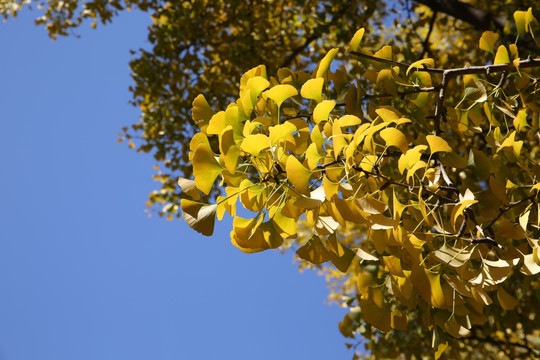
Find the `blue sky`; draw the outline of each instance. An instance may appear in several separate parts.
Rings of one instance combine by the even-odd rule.
[[[117,134],[121,128],[137,121],[140,112],[129,104],[129,50],[146,46],[147,14],[127,13],[114,20],[113,24],[93,30],[80,29],[81,38],[70,37],[51,42],[44,29],[33,26],[35,14],[26,12],[17,19],[0,24],[0,117],[2,126],[0,188],[2,199],[0,210],[0,360],[171,359],[348,359],[352,358],[337,327],[346,310],[325,304],[327,294],[324,279],[311,272],[299,273],[290,254],[283,256],[275,252],[244,254],[230,244],[230,221],[219,223],[213,238],[204,238],[180,222],[147,217],[144,204],[150,191],[159,186],[151,180],[153,160],[117,143]]]

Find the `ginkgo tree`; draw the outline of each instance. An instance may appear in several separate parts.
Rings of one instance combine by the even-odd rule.
[[[211,236],[215,219],[232,216],[231,242],[246,253],[275,248],[296,251],[300,268],[315,268],[327,277],[331,299],[352,310],[338,326],[352,349],[364,344],[372,358],[533,358],[539,355],[538,311],[540,304],[538,273],[538,134],[538,25],[533,15],[537,1],[430,0],[228,1],[206,0],[180,1],[142,0],[1,0],[0,13],[6,20],[29,6],[41,9],[35,23],[45,26],[51,38],[72,34],[88,21],[95,28],[112,21],[119,12],[135,8],[151,13],[152,23],[148,30],[149,48],[132,52],[133,103],[141,109],[140,121],[125,128],[121,136],[139,151],[152,153],[159,164],[157,178],[160,188],[150,194],[149,205],[166,217],[182,216],[196,230]]]
[[[231,242],[246,253],[292,246],[300,258],[314,267],[331,267],[344,275],[334,275],[335,287],[345,291],[336,297],[351,310],[339,327],[346,337],[364,336],[374,358],[394,358],[401,354],[407,358],[442,357],[457,358],[475,353],[514,358],[540,356],[538,330],[540,248],[540,165],[538,161],[540,149],[540,59],[521,51],[519,39],[529,36],[538,44],[535,34],[538,23],[530,9],[513,13],[518,36],[516,43],[498,44],[499,34],[486,30],[478,40],[478,47],[486,53],[486,64],[444,69],[437,66],[437,59],[423,58],[409,65],[398,60],[389,44],[375,51],[361,46],[365,29],[358,30],[347,47],[330,49],[311,73],[282,68],[272,77],[263,64],[246,72],[241,78],[238,99],[219,112],[213,109],[202,94],[193,101],[193,118],[200,130],[191,140],[189,158],[193,165],[194,180],[179,178],[178,185],[186,195],[180,202],[184,218],[193,229],[211,236],[215,219],[223,219],[226,213],[232,217]],[[213,204],[201,200],[201,193],[208,195],[215,184],[223,191]]]

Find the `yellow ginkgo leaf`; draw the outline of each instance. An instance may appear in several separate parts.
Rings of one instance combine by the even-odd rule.
[[[281,84],[273,87],[265,92],[266,97],[272,99],[275,103],[279,108],[283,102],[289,98],[298,94],[297,90],[294,86],[287,84]]]
[[[386,304],[379,306],[373,301],[370,299],[365,299],[362,297],[359,302],[362,312],[363,317],[365,321],[378,329],[383,332],[387,332],[391,330],[391,312]],[[378,294],[380,291],[379,289],[375,289],[371,291]]]
[[[448,346],[448,342],[446,340],[445,342],[441,342],[437,345],[437,349],[434,356],[435,358],[435,360],[438,360],[442,355]]]
[[[535,20],[533,15],[532,14],[532,8],[529,8],[528,11],[518,11],[514,12],[514,18],[516,25],[517,30],[519,35],[529,31],[529,27],[531,22]]]
[[[348,52],[351,51],[358,51],[359,47],[359,45],[363,37],[365,30],[364,28],[360,28],[355,34],[349,44],[346,51]]]
[[[298,227],[295,219],[287,216],[284,216],[281,210],[284,207],[280,207],[270,219],[273,221],[274,227],[280,234],[284,238],[290,238],[296,236]]]
[[[301,258],[314,264],[321,264],[331,259],[330,255],[328,251],[323,243],[319,237],[314,235],[310,240],[296,251],[296,254]]]
[[[332,110],[336,105],[336,102],[332,100],[325,100],[321,102],[315,107],[315,108],[313,112],[313,121],[317,124],[321,122],[322,121],[327,121],[329,115]]]
[[[519,301],[507,292],[506,292],[501,285],[497,290],[497,297],[500,303],[502,308],[505,310],[513,310],[519,303]]]
[[[411,277],[414,287],[420,296],[427,302],[437,308],[445,308],[445,299],[440,281],[440,274],[435,274],[428,270],[414,263],[412,270]]]
[[[305,98],[318,101],[322,101],[322,90],[324,83],[324,78],[320,77],[319,78],[311,79],[305,82],[301,89],[301,96]]]
[[[408,316],[404,313],[398,310],[396,310],[391,313],[391,327],[394,329],[399,330],[403,330],[403,331],[407,329],[408,320]]]
[[[229,172],[234,175],[241,151],[236,144],[234,140],[234,135],[232,126],[227,126],[223,132],[219,135],[220,145],[220,150],[221,154],[219,158],[223,160],[225,166]]]
[[[408,143],[407,139],[403,133],[399,130],[395,128],[388,128],[381,130],[380,135],[386,143],[387,146],[394,146],[398,148],[402,153],[406,153],[408,149]]]
[[[323,77],[328,71],[330,67],[331,63],[337,54],[339,50],[339,48],[332,48],[320,62],[316,73],[316,78]]]
[[[478,202],[478,200],[475,200],[469,199],[467,200],[463,200],[458,203],[454,208],[452,211],[451,218],[451,225],[455,227],[457,221],[459,217],[463,215],[464,210],[470,206]]]
[[[367,271],[363,270],[358,272],[357,281],[358,291],[360,295],[368,294],[369,288],[374,287],[378,285],[371,274]]]
[[[206,133],[209,135],[218,135],[226,128],[227,124],[225,113],[224,111],[219,111],[218,113],[214,114],[210,120],[208,125],[206,129]]]
[[[269,85],[270,84],[268,80],[261,76],[256,76],[254,77],[249,79],[247,82],[246,90],[249,90],[251,101],[252,104],[256,104],[257,100],[257,98],[262,91],[266,89]]]
[[[500,45],[495,56],[494,65],[511,63],[510,62],[510,60],[508,52],[505,46],[504,45]]]
[[[215,113],[210,106],[204,96],[205,95],[199,94],[194,100],[192,104],[192,117],[197,126],[201,129],[201,131],[205,132],[207,127],[210,120],[214,115]]]
[[[422,68],[425,66],[432,68],[434,67],[434,60],[431,58],[426,58],[415,62],[409,66],[406,72],[407,77],[408,76],[411,70],[416,69]]]
[[[241,146],[240,146],[242,150],[254,156],[258,156],[260,152],[270,147],[270,141],[269,137],[263,134],[253,134],[246,137],[242,142]]]
[[[320,160],[324,158],[324,156],[319,153],[317,146],[315,143],[311,143],[306,151],[306,158],[308,166],[310,170],[314,170],[317,166]]]
[[[375,111],[380,117],[384,122],[394,122],[398,121],[401,117],[401,114],[396,110],[390,107],[382,107],[375,110]]]
[[[499,37],[500,36],[496,33],[491,31],[485,31],[482,35],[479,42],[479,48],[486,51],[491,52],[489,53],[494,54],[494,47],[495,43]]]
[[[374,54],[373,56],[379,58],[390,60],[392,60],[392,48],[390,45],[386,45]]]
[[[386,94],[397,96],[397,90],[393,74],[391,69],[383,69],[378,72],[376,83],[378,88],[379,88]]]
[[[192,160],[193,170],[196,185],[199,190],[208,195],[216,178],[219,176],[224,169],[216,160],[212,151],[208,145],[204,144],[200,144],[195,150]]]
[[[277,144],[281,141],[285,139],[290,135],[297,130],[296,126],[292,122],[288,121],[285,123],[271,127],[269,133],[270,143],[272,146]]]
[[[414,164],[418,163],[421,158],[423,152],[427,149],[427,145],[418,145],[411,149],[410,149],[405,153],[401,155],[398,161],[398,169],[402,175],[406,169],[410,169]]]
[[[183,211],[183,216],[187,224],[196,231],[204,235],[209,236],[213,234],[217,205],[201,203],[186,199],[181,199],[181,207]]]
[[[437,152],[450,152],[454,151],[452,149],[445,140],[438,136],[434,135],[427,135],[426,138],[427,141],[431,152],[433,154]]]
[[[286,167],[286,171],[289,182],[293,184],[297,191],[309,197],[310,196],[309,181],[312,174],[309,170],[302,165],[295,157],[291,155],[287,158]]]
[[[361,119],[354,115],[344,115],[346,116],[342,116],[338,121],[339,121],[339,126],[342,127],[355,126],[360,124],[361,123]]]
[[[177,182],[180,187],[185,194],[196,200],[200,200],[200,195],[199,191],[196,186],[195,181],[183,178],[184,177],[179,177]]]

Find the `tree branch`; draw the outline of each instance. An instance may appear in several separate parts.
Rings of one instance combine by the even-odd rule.
[[[451,16],[455,18],[470,24],[480,30],[488,30],[494,27],[500,30],[504,29],[506,22],[504,18],[495,16],[486,11],[456,0],[412,0],[418,3],[427,6],[435,12],[440,12]]]
[[[425,54],[428,54],[429,52],[429,39],[431,35],[434,25],[436,17],[438,13],[438,11],[434,9],[433,14],[431,20],[430,19],[429,29],[425,39],[423,43],[423,51],[421,55],[421,58],[423,58]]]

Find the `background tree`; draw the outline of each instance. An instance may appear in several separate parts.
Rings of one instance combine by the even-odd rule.
[[[490,267],[478,258],[494,261],[491,257],[502,258],[494,249],[496,236],[503,236],[496,231],[520,229],[503,223],[505,218],[509,224],[518,224],[510,218],[518,216],[522,232],[516,232],[518,237],[536,228],[521,225],[536,217],[534,207],[536,199],[532,194],[527,192],[527,186],[534,186],[535,170],[534,124],[537,104],[536,85],[537,76],[534,72],[528,73],[528,64],[522,64],[519,77],[530,79],[527,83],[516,81],[516,72],[509,68],[502,72],[494,71],[494,77],[475,78],[463,73],[447,77],[448,82],[444,83],[440,73],[433,73],[404,68],[401,64],[409,64],[426,56],[436,60],[418,65],[432,67],[436,64],[438,69],[462,68],[468,63],[486,65],[489,60],[484,49],[497,54],[496,62],[505,63],[518,57],[517,48],[511,46],[518,33],[523,33],[535,24],[527,15],[518,15],[518,26],[514,27],[507,19],[512,19],[514,11],[534,5],[531,1],[505,3],[500,1],[488,3],[472,1],[466,4],[456,1],[416,1],[396,3],[380,1],[318,2],[302,1],[290,2],[284,1],[251,4],[243,1],[221,2],[208,1],[178,2],[167,3],[159,1],[114,1],[64,2],[51,0],[46,2],[14,1],[0,3],[0,11],[6,16],[15,15],[24,3],[43,6],[44,15],[38,18],[37,23],[45,24],[52,37],[68,34],[88,18],[93,24],[110,22],[117,12],[130,7],[137,7],[152,14],[155,23],[149,28],[149,39],[153,47],[149,50],[139,50],[131,64],[135,84],[133,88],[134,102],[143,112],[140,122],[125,130],[125,138],[139,138],[139,151],[152,152],[163,168],[156,178],[162,182],[161,189],[151,194],[149,206],[160,206],[160,214],[177,214],[181,199],[186,197],[175,183],[179,174],[189,178],[188,158],[190,149],[195,163],[202,163],[210,167],[200,171],[210,170],[223,176],[223,166],[233,175],[235,165],[230,160],[217,167],[208,155],[219,152],[226,157],[227,153],[223,147],[224,136],[232,136],[239,155],[245,154],[241,159],[244,164],[259,157],[261,153],[246,152],[238,139],[255,135],[265,135],[271,124],[262,122],[254,129],[242,130],[234,128],[232,134],[224,135],[214,127],[215,134],[208,133],[207,125],[214,114],[204,98],[198,97],[194,104],[194,119],[210,137],[210,147],[197,152],[198,141],[205,143],[204,138],[197,135],[189,145],[195,131],[189,112],[192,101],[202,91],[214,109],[223,108],[234,99],[240,81],[241,97],[246,95],[246,87],[252,92],[249,96],[256,113],[264,114],[268,112],[272,121],[288,120],[279,125],[293,124],[297,129],[287,134],[291,128],[283,130],[287,137],[293,133],[302,135],[306,146],[304,150],[295,139],[296,151],[285,145],[285,154],[291,155],[291,150],[304,163],[301,168],[296,163],[287,167],[287,162],[272,167],[265,178],[260,168],[247,167],[246,180],[256,179],[267,185],[271,182],[286,184],[284,178],[290,178],[294,189],[300,187],[305,195],[311,198],[305,183],[294,183],[296,176],[289,176],[290,171],[305,181],[310,170],[308,179],[314,177],[312,165],[323,167],[319,171],[335,184],[340,178],[337,174],[331,175],[333,167],[339,168],[338,161],[344,161],[334,149],[337,145],[344,149],[352,139],[346,132],[339,133],[342,126],[333,125],[337,116],[347,113],[361,120],[359,124],[355,118],[349,118],[343,127],[351,131],[379,118],[386,122],[383,115],[378,114],[385,106],[390,107],[386,116],[403,115],[403,119],[415,120],[412,125],[388,120],[393,126],[373,131],[372,138],[374,146],[372,155],[385,160],[368,170],[357,164],[356,170],[346,160],[343,164],[348,171],[356,171],[360,173],[352,182],[366,180],[375,197],[362,190],[354,195],[361,194],[365,206],[369,206],[370,222],[374,219],[371,215],[389,216],[390,209],[395,221],[396,205],[401,201],[406,205],[399,216],[410,223],[402,227],[409,233],[419,231],[429,239],[418,239],[429,244],[425,246],[418,243],[413,245],[409,256],[418,255],[418,249],[427,260],[420,265],[429,271],[424,274],[396,255],[396,251],[404,250],[391,242],[396,241],[396,234],[389,235],[389,229],[375,229],[372,222],[356,224],[356,210],[352,210],[355,216],[341,220],[336,218],[343,209],[333,213],[326,208],[317,219],[322,218],[323,226],[314,218],[315,211],[309,210],[305,218],[312,223],[308,227],[309,231],[302,232],[292,228],[291,219],[296,220],[300,214],[279,211],[277,216],[283,216],[285,222],[279,236],[264,236],[256,250],[276,246],[282,237],[297,237],[296,241],[285,241],[284,246],[302,246],[298,255],[316,264],[304,263],[300,266],[315,266],[323,268],[330,277],[330,284],[333,288],[332,297],[351,307],[353,311],[341,324],[342,332],[348,337],[358,332],[370,340],[368,345],[375,356],[393,357],[396,351],[408,354],[417,354],[419,349],[424,349],[423,353],[430,354],[432,343],[432,338],[436,340],[440,332],[455,335],[456,326],[453,321],[445,328],[440,319],[456,319],[458,335],[468,324],[453,311],[448,315],[447,295],[450,287],[453,294],[468,300],[468,294],[459,293],[457,282],[453,283],[443,276],[472,266],[471,271],[481,269],[501,268],[502,277],[512,276],[513,289],[497,290],[497,299],[529,299],[514,307],[518,310],[499,313],[501,308],[466,304],[484,314],[485,319],[481,316],[474,321],[469,318],[470,323],[476,325],[466,339],[455,340],[451,336],[435,343],[437,350],[440,343],[441,349],[448,343],[447,352],[470,354],[479,349],[493,356],[500,351],[507,351],[509,356],[530,355],[534,346],[526,342],[533,338],[524,336],[533,334],[538,298],[538,283],[516,271],[517,268],[534,273],[536,243],[528,241],[531,248],[519,248],[518,243],[522,238],[511,240],[524,257],[522,262],[514,263],[517,258],[505,253],[502,260],[507,261],[506,265],[498,263]],[[341,60],[345,66],[313,78],[302,70],[310,72],[329,46],[344,46],[355,33],[360,24],[367,28],[362,40],[363,55],[358,63],[350,61],[350,54],[346,58],[344,52],[331,52],[327,62],[336,55],[335,64],[339,65]],[[321,86],[321,93],[313,95],[301,94],[303,98],[313,100],[309,105],[297,95],[295,106],[273,107],[284,95],[275,90],[275,97],[263,95],[258,98],[254,93],[261,90],[260,86],[291,85],[299,91],[310,78],[312,85]],[[232,200],[222,201],[221,207],[205,206],[184,200],[184,215],[194,227],[213,218],[213,211],[224,211],[224,206],[233,213],[235,205]],[[386,299],[395,297],[393,301],[384,303],[383,310],[391,309],[390,328],[395,329],[381,336],[372,326],[381,330],[390,330],[387,323],[373,323],[373,319],[366,319],[364,314],[378,312],[362,311],[362,302],[372,310],[378,310],[372,304],[380,305],[381,293]],[[420,294],[415,297],[418,306],[405,303],[410,300],[395,293],[402,286],[408,289],[406,280],[399,280],[410,270],[421,284],[413,287]],[[249,209],[261,210],[267,202],[257,198],[257,185],[254,181],[240,196],[243,203]],[[488,160],[482,156],[483,151],[470,153],[458,152],[459,158],[448,160],[454,152],[448,154],[443,144],[439,150],[440,138],[455,147],[472,148],[488,151],[488,156],[493,156],[500,160]],[[329,118],[319,121],[315,120],[314,107],[323,99],[337,99],[335,108],[328,110]],[[259,229],[264,234],[274,234],[262,215],[256,219],[266,225],[255,226],[248,222],[242,223],[236,220],[233,236],[243,229]],[[520,36],[519,55],[524,60],[527,54],[535,55],[535,39]],[[357,255],[367,257],[362,264],[345,249],[346,259],[329,259],[335,254],[340,254],[342,244],[344,249],[357,248],[366,251],[368,255],[357,250]],[[452,243],[453,249],[448,250],[440,244],[441,238],[428,233],[435,225],[439,226],[438,232],[443,235],[445,247],[447,236],[462,243]],[[416,147],[406,165],[399,166],[397,149],[404,152],[411,143]],[[444,297],[444,303],[430,298],[438,292],[425,286],[426,281],[435,285],[444,278],[441,287]],[[331,229],[337,238],[325,238],[325,222],[335,221],[342,226],[338,229]],[[398,191],[396,187],[417,195],[409,198],[399,194],[388,203],[389,191]],[[483,207],[494,209],[500,208],[499,212],[486,214],[475,208],[479,195],[485,196],[480,202]],[[420,165],[404,183],[394,179],[411,170],[408,166],[414,163]],[[477,298],[487,303],[492,299],[476,288],[473,303],[482,304]],[[442,181],[450,188],[443,195],[430,188]],[[343,270],[348,266],[349,270],[345,275],[334,268],[321,265],[326,260],[333,260],[334,265]],[[330,148],[312,135],[315,128],[319,128],[324,140],[330,141]],[[511,156],[530,152],[530,157],[522,164]],[[240,74],[259,64],[265,64],[267,68],[258,68],[240,80]],[[188,193],[196,197],[197,192],[190,190],[191,182],[182,179],[181,184]],[[444,102],[439,103],[431,92],[444,89]],[[310,239],[311,228],[315,225],[322,238]],[[364,49],[380,50],[373,55],[386,61],[374,60],[364,55],[371,53]],[[204,182],[197,187],[209,194],[211,190],[211,183]],[[488,33],[482,37],[484,45],[478,48],[478,42],[483,31],[490,29],[499,35]],[[507,61],[503,50],[492,49],[495,41],[506,46]],[[269,85],[259,79],[248,84],[248,79],[256,75],[269,80]],[[337,187],[341,197],[350,197],[349,190]],[[227,183],[242,190],[241,183],[229,178]],[[398,330],[404,326],[406,316],[409,329],[416,329],[420,332]],[[378,166],[393,169],[388,175],[379,172]],[[315,151],[312,145],[310,156],[305,153],[312,143],[322,146]],[[401,262],[401,272],[393,268],[397,257]],[[450,260],[442,266],[438,264],[444,256],[450,256]],[[515,179],[509,176],[515,167],[520,169]],[[253,248],[244,246],[238,237],[235,243],[245,250]],[[526,129],[529,137],[523,140],[515,140],[522,135]],[[373,254],[385,256],[380,261],[374,261]],[[259,108],[262,99],[267,103],[268,109]],[[453,219],[446,229],[445,215]],[[333,160],[328,161],[328,151],[334,151]],[[411,228],[411,221],[419,223],[419,229]],[[458,251],[453,253],[442,255],[436,251]],[[459,134],[457,140],[447,137],[448,134]],[[477,224],[484,235],[474,233]],[[332,124],[332,130],[324,129],[323,124]],[[510,179],[513,186],[506,187],[505,179]],[[470,247],[470,242],[484,239],[474,244],[474,252]],[[500,164],[515,164],[509,170]],[[231,142],[226,150],[236,151]],[[276,194],[284,189],[286,185],[279,185]],[[282,144],[284,138],[279,138],[274,145]],[[322,156],[314,163],[311,156]],[[487,196],[498,200],[485,202]],[[300,118],[308,125],[302,128]],[[226,190],[233,200],[236,195]],[[457,90],[458,86],[464,87],[463,93]],[[196,181],[201,182],[201,177],[195,174]],[[425,138],[430,132],[435,138]],[[509,149],[514,149],[514,154],[507,154]],[[387,321],[386,315],[377,318]],[[481,137],[484,132],[492,137]],[[216,144],[216,137],[221,141],[221,145]],[[538,238],[533,233],[528,238]],[[444,110],[448,105],[453,105],[448,110]],[[381,203],[386,203],[383,212]],[[450,209],[457,209],[453,215]],[[319,209],[321,204],[315,205],[311,204]],[[359,211],[367,211],[363,206]],[[372,248],[378,243],[380,248]],[[400,286],[392,285],[392,280]],[[491,286],[484,291],[492,291]],[[372,282],[378,279],[377,286]],[[248,100],[240,98],[241,103]],[[314,200],[322,201],[320,196]],[[250,86],[257,86],[254,91]],[[436,267],[425,267],[429,264]]]

